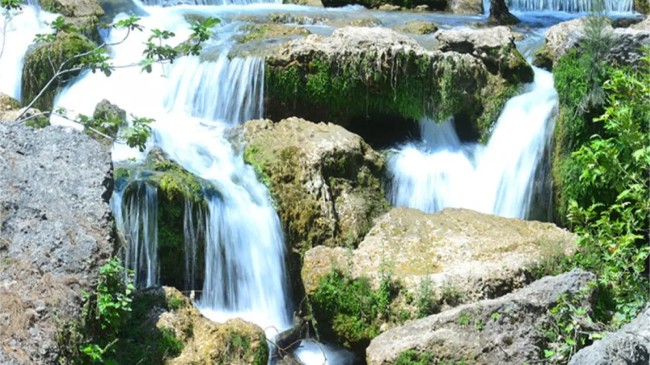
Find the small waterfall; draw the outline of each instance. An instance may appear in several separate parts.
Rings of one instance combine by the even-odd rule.
[[[559,11],[573,13],[587,13],[597,11],[628,13],[633,12],[633,0],[603,0],[601,5],[602,9],[596,4],[602,1],[595,0],[506,0],[510,10],[517,11]]]
[[[117,227],[124,235],[125,240],[124,255],[124,264],[126,269],[133,271],[135,284],[139,287],[147,287],[158,285],[159,281],[158,252],[158,205],[157,188],[143,182],[135,181],[127,186],[125,191],[116,191],[112,204]]]
[[[198,249],[201,247],[200,242],[204,236],[204,215],[201,206],[194,207],[194,204],[189,200],[185,200],[184,207],[184,217],[183,221],[184,237],[184,250],[185,268],[184,289],[187,291],[196,290],[197,264],[197,259]]]
[[[46,24],[56,18],[55,14],[48,13],[40,10],[40,8],[31,1],[19,11],[12,11],[8,16],[0,15],[0,71],[0,92],[1,92],[21,101],[21,92],[22,72],[24,56],[28,48],[32,43],[35,36],[40,33],[52,33],[52,29]]]
[[[428,212],[435,212],[447,207],[459,207],[509,217],[526,218],[529,212],[535,173],[553,129],[557,104],[557,94],[554,88],[552,74],[535,67],[535,82],[528,87],[528,91],[509,100],[498,120],[487,146],[460,143],[450,121],[437,124],[429,120],[420,121],[424,141],[405,145],[389,158],[388,165],[390,182],[389,199],[393,205],[413,207]]]
[[[190,115],[223,123],[227,125],[234,126],[263,115],[264,61],[262,57],[235,58],[229,59],[227,52],[222,52],[215,62],[203,62],[197,57],[186,57],[178,61],[170,74],[171,91],[166,99],[166,106],[172,110],[181,110]]]

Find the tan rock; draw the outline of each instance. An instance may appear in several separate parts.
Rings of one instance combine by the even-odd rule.
[[[452,13],[457,14],[483,14],[484,12],[483,4],[483,0],[451,0],[451,4],[450,6]]]
[[[502,295],[527,284],[535,266],[546,260],[574,253],[576,248],[572,234],[551,224],[498,217],[461,209],[446,209],[436,214],[426,214],[417,210],[405,208],[395,208],[376,220],[375,224],[356,250],[320,247],[307,251],[302,271],[302,278],[307,293],[313,292],[318,286],[319,279],[334,267],[348,273],[353,277],[367,276],[377,284],[383,271],[390,270],[395,278],[400,281],[407,291],[416,295],[422,280],[429,279],[436,294],[441,295],[443,288],[451,288],[467,301]]]

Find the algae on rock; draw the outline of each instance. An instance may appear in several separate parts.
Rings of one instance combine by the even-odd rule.
[[[22,92],[23,104],[27,105],[45,88],[50,81],[62,65],[62,70],[73,70],[81,65],[81,60],[78,56],[95,48],[95,44],[83,35],[78,33],[59,32],[52,42],[37,44],[27,52],[22,72],[23,77]],[[37,100],[33,107],[43,110],[48,110],[52,109],[54,97],[59,88],[63,87],[67,82],[79,73],[79,71],[62,73],[45,91],[41,97]]]

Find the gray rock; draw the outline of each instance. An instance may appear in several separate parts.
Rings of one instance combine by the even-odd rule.
[[[597,341],[592,345],[577,352],[570,360],[569,365],[646,365],[650,363],[650,304],[641,312],[637,318],[630,323],[624,326],[618,331],[607,335],[604,339]]]
[[[366,351],[367,365],[382,365],[393,364],[398,356],[404,351],[413,350],[419,353],[426,352],[432,353],[439,360],[463,361],[473,364],[520,364],[544,361],[542,348],[544,339],[541,329],[549,318],[548,310],[556,305],[561,296],[568,293],[575,294],[586,290],[593,296],[593,289],[586,284],[596,279],[593,274],[580,270],[576,270],[554,277],[545,277],[516,292],[497,299],[485,300],[476,303],[465,305],[391,329],[372,340]],[[591,299],[588,294],[584,306],[589,307],[587,301]]]
[[[96,277],[98,267],[112,252],[112,218],[108,202],[112,189],[112,166],[109,152],[85,134],[52,127],[37,130],[19,125],[0,122],[0,259],[0,364],[54,364],[57,356],[57,324],[80,312],[83,290],[89,290]]]
[[[483,0],[451,0],[451,4],[450,6],[452,13],[457,14],[484,14]]]

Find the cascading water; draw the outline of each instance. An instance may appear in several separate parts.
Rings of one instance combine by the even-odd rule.
[[[239,5],[266,4],[282,4],[282,0],[142,0],[143,4],[150,6],[167,6],[190,5],[214,5],[218,6],[229,5]]]
[[[56,18],[56,15],[40,10],[37,4],[30,1],[28,5],[24,5],[21,10],[14,10],[0,16],[0,71],[0,91],[20,101],[21,99],[21,91],[22,71],[24,56],[28,47],[33,41],[36,34],[46,34],[52,32],[51,28],[46,24]]]
[[[573,13],[587,13],[597,11],[604,11],[609,13],[616,12],[622,12],[629,13],[633,11],[633,0],[605,0],[599,5],[599,1],[591,0],[507,0],[507,4],[510,10],[517,11],[557,11]]]
[[[184,287],[186,291],[193,291],[196,287],[198,249],[200,249],[200,241],[204,240],[204,217],[203,210],[200,205],[195,207],[191,201],[187,200],[184,203],[184,216],[183,220],[184,240],[184,252],[185,270]]]
[[[202,295],[196,304],[205,315],[219,321],[238,316],[266,328],[281,330],[290,327],[285,278],[284,245],[281,226],[266,189],[257,179],[254,171],[232,147],[225,134],[232,128],[248,119],[261,118],[264,74],[262,58],[229,59],[225,51],[214,61],[203,61],[197,56],[180,59],[172,64],[156,65],[153,74],[142,73],[136,68],[121,68],[108,78],[99,74],[87,73],[58,96],[56,105],[79,113],[92,114],[92,107],[105,98],[136,115],[154,118],[152,145],[161,148],[167,156],[192,173],[211,183],[211,187],[205,197],[207,210],[203,213],[205,262]],[[173,30],[181,40],[188,35],[188,26],[183,17],[183,9],[148,7],[147,11],[153,15],[142,19],[144,26]],[[146,34],[133,36],[112,49],[114,62],[118,64],[133,64],[141,53]],[[124,35],[114,31],[108,42],[121,39]],[[193,261],[191,250],[186,250],[186,261]],[[186,241],[193,241],[192,233],[186,232]],[[219,29],[223,38],[229,37],[224,28]],[[193,226],[186,217],[185,231]],[[214,42],[226,48],[222,38]],[[192,274],[186,273],[186,281]]]
[[[390,178],[389,200],[393,205],[412,207],[428,212],[435,212],[447,207],[465,208],[508,217],[526,218],[529,210],[536,168],[543,155],[546,143],[553,129],[557,104],[557,94],[554,88],[552,74],[535,67],[535,79],[526,92],[509,100],[497,122],[487,146],[472,144],[461,144],[450,121],[438,124],[429,120],[420,121],[423,139],[422,143],[411,143],[401,147],[389,160],[388,167]]]
[[[124,264],[126,268],[134,273],[134,283],[140,287],[150,287],[159,284],[158,249],[158,206],[157,189],[146,183],[137,181],[128,186],[128,191],[119,190],[118,196],[114,198],[113,206],[117,208],[114,212],[116,219],[116,226],[121,230],[127,243],[124,249]]]

